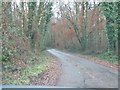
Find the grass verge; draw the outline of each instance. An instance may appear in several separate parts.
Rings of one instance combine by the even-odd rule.
[[[30,78],[34,77],[35,76],[41,75],[48,69],[49,69],[50,66],[52,62],[51,58],[47,52],[44,52],[46,53],[42,53],[39,57],[36,57],[40,60],[32,61],[30,60],[29,64],[30,62],[29,67],[27,64],[27,67],[23,69],[19,70],[21,71],[12,72],[11,70],[9,71],[3,71],[2,76],[3,81],[2,82],[3,85],[30,85]],[[34,62],[33,66],[31,63],[33,63]],[[10,63],[9,64],[10,66]]]
[[[118,56],[117,55],[112,53],[113,52],[104,52],[104,53],[93,55],[92,56],[96,57],[109,62],[117,64],[115,63],[118,63]]]

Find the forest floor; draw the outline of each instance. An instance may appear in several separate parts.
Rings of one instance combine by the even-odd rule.
[[[52,63],[46,72],[45,72],[41,75],[39,75],[35,77],[31,77],[30,81],[31,85],[35,85],[46,86],[55,86],[61,74],[61,63],[57,60],[55,56],[51,55],[52,57]]]
[[[56,86],[65,87],[69,87],[86,88],[118,88],[118,71],[115,69],[108,67],[105,66],[92,61],[87,59],[88,58],[86,58],[69,53],[63,52],[55,49],[51,49],[47,51],[49,52],[57,57],[61,64],[63,65],[61,65],[62,71],[60,72],[62,72],[58,81],[56,85]]]
[[[13,64],[10,62],[8,62],[4,64],[4,68],[2,74],[2,85],[34,85],[47,86],[51,85],[49,86],[54,86],[56,84],[57,80],[59,77],[61,71],[60,67],[60,63],[59,62],[56,58],[56,57],[47,52],[44,52],[43,54],[42,52],[40,56],[36,56],[35,55],[36,59],[29,60],[28,64],[24,64],[23,66],[23,62],[18,60],[16,60],[17,62],[17,64],[22,62],[21,66],[18,65],[16,66],[14,61],[14,64]],[[18,72],[17,68],[21,67],[22,65],[22,69]],[[15,66],[16,68],[16,69],[13,73],[13,70]],[[33,57],[35,56],[30,55]],[[6,67],[8,68],[5,68]]]

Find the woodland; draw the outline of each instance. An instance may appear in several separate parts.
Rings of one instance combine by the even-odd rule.
[[[45,51],[48,49],[55,48],[61,50],[65,50],[69,52],[83,54],[101,58],[106,61],[114,63],[118,63],[118,55],[119,47],[118,49],[119,43],[118,38],[119,34],[120,16],[120,2],[95,2],[97,1],[91,2],[90,1],[84,2],[72,2],[68,1],[67,4],[63,2],[57,1],[59,2],[50,2],[49,0],[45,0],[42,2],[18,2],[11,0],[11,2],[0,2],[0,47],[1,45],[0,54],[0,59],[1,65],[0,69],[1,71],[0,75],[1,79],[1,84],[6,85],[29,85],[30,83],[29,77],[35,76],[43,72],[48,69],[52,61],[50,55]]]

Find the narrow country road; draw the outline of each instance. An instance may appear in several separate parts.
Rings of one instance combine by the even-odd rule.
[[[57,57],[60,61],[62,65],[61,64],[62,69],[62,73],[60,77],[56,86],[67,87],[86,88],[118,88],[118,74],[117,70],[114,70],[112,69],[98,64],[90,61],[83,58],[78,57],[64,52],[62,52],[58,50],[54,49],[50,49],[50,50],[47,51],[49,52]]]

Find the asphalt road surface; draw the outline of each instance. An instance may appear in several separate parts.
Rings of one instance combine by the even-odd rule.
[[[62,72],[61,76],[60,76],[57,84],[55,85],[61,87],[65,87],[82,88],[118,88],[118,71],[107,67],[103,66],[91,61],[87,60],[86,59],[75,56],[74,55],[59,51],[60,50],[53,49],[49,49],[48,52],[56,56],[61,63]]]

